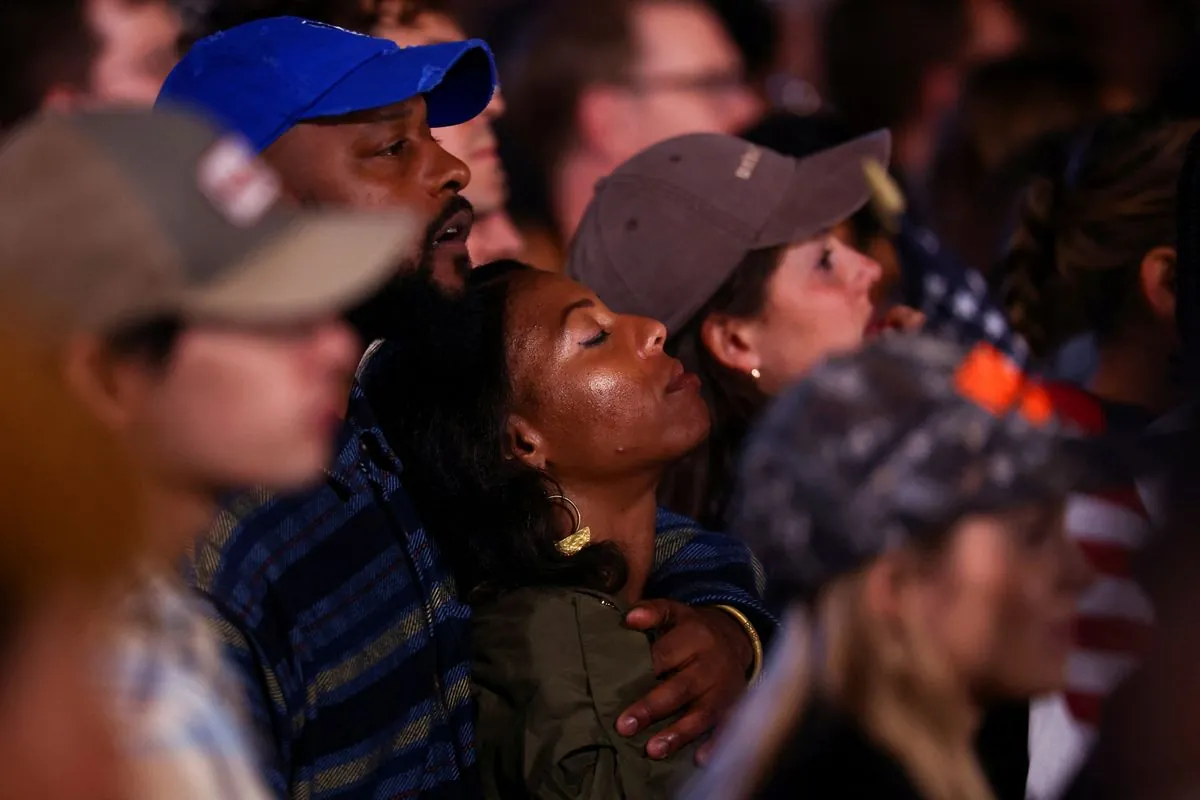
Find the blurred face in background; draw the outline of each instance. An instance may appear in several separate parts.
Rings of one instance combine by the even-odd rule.
[[[625,152],[617,154],[619,162],[656,143],[675,136],[698,132],[735,133],[743,129],[762,112],[761,102],[747,86],[741,55],[717,16],[702,3],[682,2],[648,2],[635,5],[631,18],[636,52],[623,123],[629,129]]]
[[[105,355],[100,376],[107,387],[105,417],[137,454],[141,466],[162,484],[206,497],[233,487],[259,485],[275,490],[297,489],[318,478],[329,462],[335,435],[345,403],[344,389],[362,351],[359,341],[346,323],[332,318],[263,327],[200,325],[187,327],[177,334],[165,362],[157,363],[137,353]]]
[[[1016,13],[1006,0],[970,0],[969,11],[971,30],[971,38],[966,55],[971,61],[980,62],[1008,57],[1020,49],[1027,38],[1022,24]]]
[[[87,4],[88,21],[99,45],[97,56],[92,68],[90,91],[93,100],[107,104],[152,104],[170,71],[178,60],[176,49],[181,24],[166,0],[90,0]]]
[[[1077,545],[1067,537],[1064,527],[1064,504],[1059,503],[996,514],[969,516],[957,524],[945,549],[901,594],[899,605],[914,619],[925,619],[929,644],[944,653],[955,678],[961,679],[976,699],[1027,698],[1063,688],[1067,659],[1072,647],[1078,599],[1091,580],[1091,571]]]
[[[471,174],[470,183],[462,194],[474,207],[476,216],[467,244],[473,265],[478,265],[505,258],[520,258],[525,246],[506,209],[508,196],[507,177],[499,157],[492,124],[505,112],[503,97],[498,89],[493,99],[483,114],[462,125],[435,129],[434,136],[445,150],[467,164]],[[400,24],[400,2],[382,6],[380,23],[372,33],[405,47],[465,40],[466,35],[454,20],[440,12],[421,12],[405,24]]]

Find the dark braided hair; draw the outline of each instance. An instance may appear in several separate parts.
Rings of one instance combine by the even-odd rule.
[[[1176,187],[1188,142],[1200,123],[1171,121],[1152,115],[1134,114],[1108,118],[1067,144],[1052,171],[1034,179],[1024,194],[1007,254],[995,271],[1001,297],[1015,328],[1025,337],[1035,355],[1046,356],[1074,335],[1093,330],[1102,342],[1116,335],[1142,301],[1138,284],[1143,257],[1155,247],[1176,245]]]
[[[597,543],[568,558],[557,551],[556,542],[570,531],[562,529],[566,514],[550,497],[558,493],[551,478],[512,457],[507,436],[507,423],[514,392],[508,362],[510,300],[523,281],[541,273],[524,264],[504,260],[473,270],[462,302],[441,304],[420,326],[383,346],[365,370],[362,382],[388,441],[404,464],[404,485],[426,527],[449,564],[459,592],[472,603],[484,602],[513,589],[542,586],[574,587],[616,593],[626,582],[627,567],[618,547],[612,543]]]

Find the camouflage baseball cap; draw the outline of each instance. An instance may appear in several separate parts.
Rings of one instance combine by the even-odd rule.
[[[1081,438],[1055,414],[1053,396],[990,344],[967,349],[941,339],[908,337],[884,337],[856,353],[828,361],[779,398],[768,411],[746,447],[734,501],[733,526],[765,563],[776,565],[779,589],[811,599],[826,582],[917,536],[939,533],[966,514],[1001,510],[1061,498],[1073,491],[1112,485],[1128,479],[1111,458],[1095,458],[1102,444]]]

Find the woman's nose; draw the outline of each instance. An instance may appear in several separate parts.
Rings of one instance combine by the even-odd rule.
[[[850,264],[851,273],[850,284],[853,288],[868,292],[881,280],[883,272],[882,266],[875,260],[855,248],[846,247],[848,260]]]
[[[642,335],[642,356],[650,356],[662,351],[667,335],[667,329],[663,323],[649,318],[643,318],[644,329]]]

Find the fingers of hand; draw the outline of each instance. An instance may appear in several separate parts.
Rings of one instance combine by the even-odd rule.
[[[669,718],[698,699],[712,688],[711,682],[707,682],[702,671],[690,666],[678,672],[662,682],[643,698],[620,715],[617,725],[617,731],[623,735],[628,736],[645,729],[655,722]]]
[[[654,736],[647,745],[647,754],[652,758],[659,759],[668,757],[683,747],[698,739],[713,729],[716,723],[716,715],[706,706],[698,705],[661,733]]]
[[[681,668],[685,665],[694,661],[706,661],[723,658],[716,634],[701,620],[697,618],[682,622],[657,638],[652,645],[651,653],[655,674],[660,676]]]
[[[628,627],[637,630],[651,630],[666,627],[672,624],[677,611],[675,602],[661,600],[653,600],[640,602],[626,616],[625,620]]]

